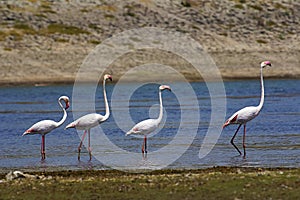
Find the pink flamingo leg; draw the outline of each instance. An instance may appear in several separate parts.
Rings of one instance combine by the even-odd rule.
[[[146,155],[147,153],[147,136],[144,136],[144,144],[145,148],[144,148]]]
[[[142,149],[141,147],[142,154],[144,154],[144,143],[145,143],[143,139]]]
[[[91,151],[90,142],[90,128],[88,131],[88,149],[90,158],[90,162],[92,159]]]
[[[240,151],[236,145],[235,145],[233,141],[235,140],[233,139],[237,136],[236,135],[238,132],[242,124],[240,124],[237,129],[231,140],[231,143],[239,153],[241,155],[242,155],[241,151]]]
[[[80,160],[80,154],[83,142],[86,135],[86,132],[88,131],[85,130],[80,143],[78,147],[78,160]]]
[[[246,131],[246,124],[244,124],[244,128],[243,141],[244,157],[245,159],[246,156],[246,147],[245,143]]]
[[[145,134],[142,147],[142,152],[143,158],[146,158],[147,156],[147,138]]]
[[[143,155],[145,153],[147,153],[147,138],[145,134],[143,143],[142,147],[142,151]]]
[[[45,135],[42,135],[41,149],[41,155],[42,159],[40,160],[45,160]]]

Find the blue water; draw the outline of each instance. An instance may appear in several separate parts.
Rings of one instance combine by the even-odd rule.
[[[138,154],[141,163],[146,162],[151,162],[151,152],[158,151],[173,140],[178,130],[183,109],[200,109],[200,120],[191,118],[184,126],[199,126],[195,137],[191,144],[180,144],[188,148],[176,161],[169,164],[166,168],[201,168],[215,166],[283,167],[300,167],[300,80],[265,80],[265,104],[259,116],[247,124],[247,133],[246,137],[247,155],[246,159],[240,156],[229,142],[237,126],[233,125],[227,127],[223,131],[210,153],[202,159],[199,158],[199,151],[209,126],[211,110],[211,100],[208,89],[205,83],[191,83],[197,97],[198,105],[192,104],[185,92],[180,90],[180,83],[171,83],[170,86],[178,90],[173,92],[163,91],[165,114],[163,125],[156,134],[148,138],[148,149],[149,153],[147,159],[143,159],[140,150],[143,138],[129,136],[125,137],[125,130],[120,129],[115,121],[116,115],[112,114],[108,121],[100,125],[107,138],[116,146],[126,151]],[[1,135],[0,146],[0,173],[11,169],[42,170],[83,169],[109,169],[99,157],[93,157],[92,161],[88,161],[89,157],[86,149],[84,148],[81,155],[81,161],[77,161],[77,149],[82,131],[78,133],[73,129],[64,130],[65,126],[73,120],[73,114],[80,111],[72,110],[72,106],[68,111],[68,118],[63,125],[46,135],[46,161],[41,161],[40,151],[41,135],[29,135],[22,137],[22,133],[34,123],[43,119],[52,119],[58,122],[62,116],[62,112],[57,103],[57,98],[62,95],[67,95],[72,99],[73,85],[60,85],[56,86],[38,86],[0,87],[0,131]],[[111,109],[117,113],[121,111],[128,111],[133,122],[137,123],[141,120],[158,115],[158,97],[157,84],[147,84],[134,91],[130,98],[129,107],[126,107],[126,99],[118,99],[119,103],[117,107]],[[222,95],[215,97],[227,102],[226,106],[226,118],[242,107],[253,105],[258,105],[260,98],[260,83],[256,80],[245,80],[243,81],[231,81],[225,82],[226,95]],[[103,114],[104,110],[102,87],[98,87],[95,99],[97,112]],[[115,84],[107,84],[107,93],[110,105]],[[234,142],[242,149],[242,127]],[[96,144],[91,146],[95,155],[102,155]],[[184,105],[177,98],[180,93],[186,95]],[[135,85],[131,83],[122,85],[123,91]],[[124,129],[130,130],[132,124],[126,124],[124,119]],[[92,132],[92,139],[98,137],[97,133]],[[80,112],[91,113],[83,107]],[[102,159],[106,159],[105,155],[110,155],[108,151],[103,154]],[[166,159],[170,154],[179,152],[170,152],[164,155]],[[213,124],[218,127],[223,124]],[[122,157],[118,162],[122,164]]]

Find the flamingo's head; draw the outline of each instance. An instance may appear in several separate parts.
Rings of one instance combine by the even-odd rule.
[[[239,114],[235,114],[233,115],[227,120],[225,122],[222,127],[223,129],[227,126],[231,124],[237,123],[238,115]]]
[[[59,99],[59,101],[63,100],[64,101],[66,106],[65,105],[65,109],[68,109],[70,106],[70,101],[68,97],[66,96],[61,96]]]
[[[170,91],[171,91],[171,90],[170,86],[166,85],[161,85],[159,88],[160,91],[162,91],[166,89]]]
[[[230,125],[230,121],[228,120],[223,124],[222,128],[224,129],[226,126]]]
[[[261,68],[263,68],[267,66],[271,66],[270,67],[272,66],[270,61],[263,61],[261,64]]]
[[[109,79],[111,82],[112,80],[112,76],[108,74],[106,74],[105,73],[104,78],[105,81]]]

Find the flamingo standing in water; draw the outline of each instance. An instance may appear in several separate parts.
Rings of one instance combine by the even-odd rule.
[[[263,69],[267,66],[271,66],[271,62],[269,61],[265,61],[261,63],[261,75],[260,79],[261,85],[261,97],[260,102],[258,106],[252,106],[246,107],[236,112],[228,119],[226,121],[223,125],[223,128],[231,124],[239,124],[239,125],[231,140],[231,143],[239,153],[241,155],[242,155],[241,151],[238,148],[234,143],[233,141],[241,126],[242,125],[244,125],[244,129],[243,140],[242,145],[243,143],[244,157],[245,159],[246,153],[245,139],[246,133],[246,123],[251,120],[255,118],[260,112],[263,106],[264,102],[264,92],[263,73]]]
[[[147,155],[147,135],[154,131],[156,129],[157,129],[162,119],[163,115],[163,110],[162,97],[161,92],[166,89],[170,91],[171,91],[171,88],[169,86],[165,85],[161,85],[159,88],[159,94],[160,108],[159,117],[156,119],[147,119],[138,123],[130,130],[126,133],[126,136],[132,134],[137,134],[144,135],[144,141],[142,147],[142,151],[143,157],[145,152]]]
[[[66,129],[71,128],[75,128],[78,130],[84,130],[84,134],[83,135],[80,143],[78,147],[78,160],[80,160],[80,154],[83,142],[87,132],[88,134],[88,150],[90,158],[91,161],[92,157],[91,155],[90,140],[90,129],[102,123],[108,119],[110,114],[109,107],[106,94],[105,86],[106,80],[108,80],[112,81],[112,76],[107,74],[105,74],[103,80],[103,93],[105,105],[105,108],[106,112],[104,116],[99,114],[95,113],[88,114],[83,116],[66,126]]]
[[[62,125],[65,121],[67,117],[67,114],[66,109],[68,109],[70,104],[69,103],[69,98],[66,96],[62,96],[58,99],[58,103],[63,110],[64,113],[62,119],[58,122],[56,122],[52,120],[43,120],[38,122],[33,125],[23,133],[23,137],[25,135],[40,134],[42,135],[41,148],[41,154],[42,160],[45,160],[46,156],[45,155],[45,135],[50,132],[54,129],[57,128]],[[63,106],[61,102],[63,100],[65,103],[65,109]]]

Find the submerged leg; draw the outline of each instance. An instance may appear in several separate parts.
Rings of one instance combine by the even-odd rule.
[[[142,153],[144,160],[147,156],[147,138],[145,134],[142,147]]]
[[[45,135],[42,135],[41,148],[41,158],[42,156],[41,160],[45,160]]]
[[[144,148],[146,155],[147,153],[147,136],[144,136],[144,142],[145,148]]]
[[[83,142],[86,135],[86,132],[88,131],[85,130],[80,143],[78,147],[78,160],[80,160],[80,154]]]
[[[238,132],[242,124],[240,124],[237,129],[231,140],[231,143],[239,153],[241,155],[242,155],[241,151],[240,151],[236,145],[235,145],[233,141],[235,140],[233,139],[237,136],[236,135]]]
[[[243,140],[243,144],[242,142],[244,151],[244,156],[243,156],[245,159],[246,155],[246,147],[245,143],[246,131],[246,124],[244,124],[244,129]]]
[[[142,151],[143,155],[145,153],[147,153],[147,138],[145,134],[142,147]]]
[[[90,128],[88,131],[88,150],[90,158],[90,162],[92,159],[91,151],[90,142]]]
[[[145,139],[144,141],[143,139],[142,150],[141,148],[142,154],[144,154],[144,153]]]

